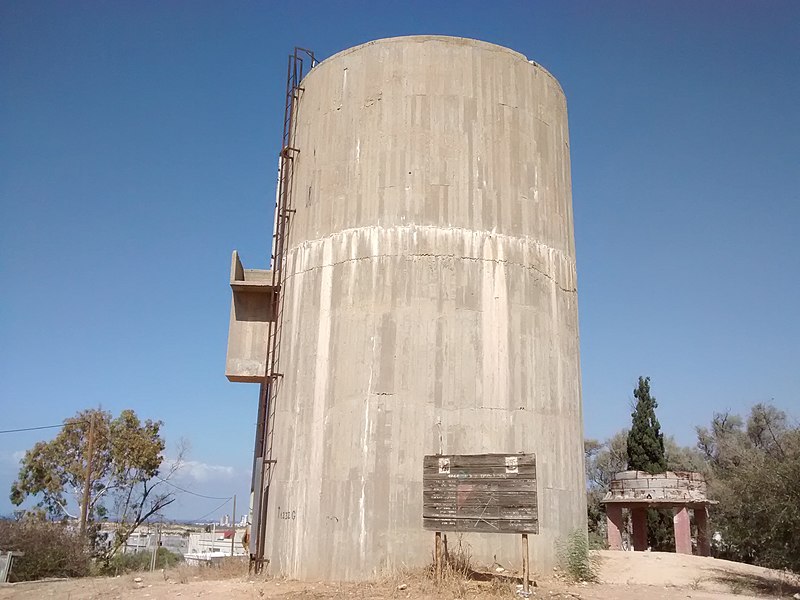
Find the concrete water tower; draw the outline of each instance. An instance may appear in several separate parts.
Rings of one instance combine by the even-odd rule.
[[[566,100],[560,85],[545,69],[517,52],[482,41],[439,36],[414,36],[380,40],[345,50],[318,64],[305,56],[305,73],[290,59],[287,111],[288,135],[284,135],[272,271],[245,270],[234,255],[231,284],[234,291],[228,361],[228,378],[262,383],[254,484],[256,521],[263,512],[262,549],[271,571],[305,579],[359,579],[387,567],[429,563],[432,539],[422,528],[422,458],[434,453],[529,452],[536,453],[539,533],[531,538],[532,563],[539,569],[554,565],[557,540],[586,525],[576,274]],[[472,534],[464,537],[477,561],[519,563],[518,541],[512,535]]]

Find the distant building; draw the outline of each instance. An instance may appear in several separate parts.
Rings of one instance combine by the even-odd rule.
[[[188,561],[191,556],[198,559],[208,558],[221,552],[223,556],[231,556],[231,549],[234,556],[244,556],[246,553],[241,541],[244,531],[243,529],[237,530],[228,529],[202,533],[198,532],[189,534],[186,550],[183,554]]]

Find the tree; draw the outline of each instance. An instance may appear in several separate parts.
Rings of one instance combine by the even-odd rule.
[[[650,377],[639,377],[638,385],[634,392],[634,396],[637,401],[632,417],[632,426],[627,438],[628,469],[639,470],[654,474],[665,471],[667,467],[663,435],[660,430],[660,424],[654,412],[658,405],[655,398],[650,395]]]
[[[704,454],[696,447],[692,447],[680,446],[675,440],[673,436],[664,437],[666,468],[669,471],[687,471],[698,472],[706,474],[708,469]]]
[[[800,571],[800,494],[800,427],[790,425],[785,413],[768,404],[755,404],[746,420],[728,413],[715,414],[709,427],[698,427],[698,446],[705,454],[709,467],[709,496],[719,502],[711,513],[713,529],[721,535],[714,549],[722,557],[775,568],[783,568]]]
[[[623,430],[601,443],[596,440],[585,440],[584,444],[587,487],[587,513],[590,541],[593,545],[604,547],[606,534],[605,523],[605,513],[602,507],[602,500],[609,488],[610,481],[615,473],[626,470],[627,466],[627,457],[626,442],[628,434],[627,430]]]
[[[74,418],[65,420],[63,428],[53,440],[39,442],[25,454],[17,479],[11,487],[10,499],[17,507],[30,496],[39,499],[36,508],[53,519],[76,519],[81,511],[89,457],[89,433],[93,419],[94,423],[88,503],[86,507],[87,521],[91,523],[110,516],[117,524],[114,541],[104,555],[107,560],[114,555],[139,525],[175,500],[173,493],[164,490],[161,485],[176,469],[180,461],[175,461],[166,477],[159,477],[165,445],[160,433],[162,422],[149,420],[142,422],[133,410],[123,410],[115,420],[109,412],[92,409],[79,412]]]
[[[628,430],[623,429],[602,443],[590,439],[585,442],[587,478],[589,487],[607,491],[614,474],[627,469],[627,444]]]
[[[638,384],[633,393],[637,401],[632,416],[632,425],[627,440],[628,469],[643,471],[654,474],[666,471],[667,464],[664,439],[655,411],[658,405],[650,390],[650,378],[639,376]],[[674,550],[674,535],[671,515],[649,508],[647,515],[649,545],[654,549],[664,551]]]

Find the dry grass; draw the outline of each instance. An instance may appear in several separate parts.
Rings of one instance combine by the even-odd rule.
[[[182,584],[186,584],[192,581],[210,581],[243,578],[248,577],[248,559],[239,557],[228,557],[212,564],[192,565],[182,563],[173,568],[164,571],[164,579],[175,581]]]
[[[445,554],[441,576],[437,578],[432,555],[430,565],[420,568],[397,568],[381,572],[369,581],[345,584],[320,584],[313,589],[313,598],[336,598],[344,596],[356,599],[431,599],[444,598],[453,599],[476,598],[489,600],[505,598],[516,598],[516,580],[489,577],[474,570],[469,546],[463,543],[459,536]],[[287,598],[299,597],[307,597],[308,589],[294,596],[288,593]]]
[[[378,575],[374,580],[353,584],[342,584],[341,589],[337,588],[328,591],[331,598],[340,597],[340,593],[345,590],[348,597],[373,599],[440,598],[459,599],[468,598],[495,599],[515,597],[515,584],[497,579],[489,581],[478,581],[462,575],[452,569],[445,570],[440,580],[436,580],[432,564],[428,568],[410,569],[400,569]],[[324,590],[316,589],[314,598],[327,597]]]
[[[689,589],[696,591],[700,589],[701,589],[701,585],[705,578],[701,577],[695,577],[689,584]]]
[[[756,595],[765,595],[781,597],[800,593],[800,577],[788,572],[782,572],[776,577],[768,577],[751,574],[735,574],[719,570],[717,575],[711,578],[714,581],[727,585],[731,593],[737,595],[745,593]]]
[[[36,583],[0,585],[0,600],[40,600],[44,598],[68,598],[72,600],[98,600],[107,598],[165,600],[184,600],[188,598],[259,600],[333,600],[341,598],[352,600],[446,600],[466,598],[478,600],[495,600],[517,598],[516,589],[520,581],[517,572],[468,571],[466,557],[450,556],[445,572],[438,582],[434,576],[433,568],[401,569],[376,574],[370,581],[358,583],[304,582],[276,577],[251,577],[246,574],[247,565],[234,561],[214,567],[195,567],[183,566],[153,573],[132,574],[120,577],[100,577]],[[738,598],[733,592],[788,597],[800,591],[798,580],[789,574],[771,572],[755,567],[711,559],[669,554],[608,552],[603,554],[603,584],[572,584],[550,572],[539,578],[530,598],[573,600],[577,598],[600,600],[683,600],[687,597],[726,600]]]
[[[272,597],[279,589],[281,597],[290,600],[296,598],[334,599],[346,596],[353,599],[393,599],[449,598],[453,599],[478,598],[490,600],[515,597],[516,581],[505,579],[475,580],[469,549],[459,540],[446,556],[441,577],[437,580],[433,563],[423,568],[402,568],[384,571],[378,574],[371,580],[358,583],[334,583],[302,584],[265,575],[259,576],[248,575],[248,561],[236,558],[225,559],[216,564],[193,566],[182,564],[163,572],[164,579],[172,583],[185,584],[221,580],[237,580],[254,584],[250,591],[252,598]]]
[[[445,553],[443,557],[442,574],[437,578],[433,561],[431,565],[422,572],[432,588],[432,594],[455,598],[479,597],[492,598],[508,598],[515,597],[516,583],[505,578],[489,577],[476,571],[473,564],[471,548],[465,543],[461,535],[456,535],[454,544],[450,545],[445,544]]]

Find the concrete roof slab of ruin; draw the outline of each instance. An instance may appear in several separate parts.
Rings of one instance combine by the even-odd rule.
[[[706,506],[717,502],[707,499],[705,478],[701,473],[684,471],[675,472],[671,471],[654,474],[641,471],[625,471],[615,474],[609,486],[609,490],[601,502],[631,506],[644,506],[658,508],[687,507],[691,508]]]

